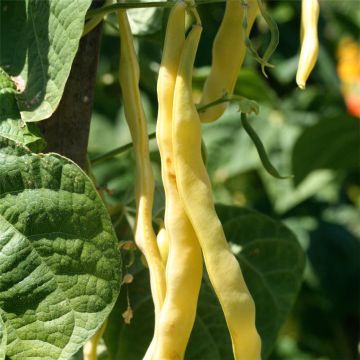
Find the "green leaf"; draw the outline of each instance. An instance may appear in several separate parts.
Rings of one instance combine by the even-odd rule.
[[[311,241],[307,251],[309,262],[319,281],[321,289],[326,295],[327,300],[331,303],[339,318],[352,313],[357,316],[359,308],[360,295],[359,288],[359,284],[357,280],[360,276],[360,263],[357,258],[360,253],[360,245],[359,238],[342,226],[322,220],[311,233]],[[359,220],[359,211],[357,217]]]
[[[208,168],[214,187],[215,198],[221,202],[233,201],[234,191],[238,191],[239,183],[235,179],[244,179],[244,173],[254,170],[258,171],[267,194],[271,201],[276,212],[283,213],[314,195],[318,195],[334,181],[334,173],[328,170],[320,170],[311,174],[300,186],[295,187],[292,179],[279,180],[269,176],[263,168],[256,149],[248,135],[241,127],[238,114],[233,104],[225,113],[221,121],[216,122],[206,125],[203,129],[203,136],[208,152]],[[311,124],[318,121],[317,114],[301,112],[275,110],[262,106],[259,116],[249,118],[252,126],[261,139],[269,155],[271,161],[280,173],[288,174],[294,172],[291,168],[291,156],[294,144],[303,130],[303,126]],[[228,189],[229,182],[234,180],[233,190]],[[259,191],[251,185],[249,191]]]
[[[316,198],[320,198],[330,191],[332,192],[336,187],[335,174],[329,170],[317,170],[310,174],[299,186],[295,187],[293,179],[289,179],[280,181],[271,177],[264,171],[260,171],[260,175],[266,189],[268,195],[276,212],[279,214],[283,214],[292,209],[299,204],[303,203],[312,197]],[[280,165],[283,161],[287,161],[290,154],[285,154],[284,156],[280,156],[274,160],[278,160],[274,164]],[[289,170],[289,166],[285,167]]]
[[[231,104],[220,121],[214,122],[203,127],[203,135],[204,141],[207,147],[208,155],[208,169],[210,174],[210,178],[217,181],[217,174],[223,174],[223,178],[227,179],[241,172],[247,171],[261,166],[258,154],[251,140],[248,136],[242,129],[238,113],[235,105]],[[264,120],[254,116],[251,121],[259,124],[256,128],[257,131],[262,129]],[[239,161],[240,154],[244,154],[246,150],[247,156],[241,157],[241,161]]]
[[[0,137],[0,309],[5,325],[7,340],[6,355],[14,360],[30,358],[67,359],[80,348],[104,321],[115,303],[120,287],[120,272],[121,261],[117,245],[117,240],[107,211],[91,181],[80,168],[69,160],[56,154],[36,155],[12,141]]]
[[[239,111],[243,113],[248,114],[254,113],[255,114],[259,114],[259,107],[258,103],[254,101],[243,97],[239,97],[238,103],[239,107]]]
[[[234,93],[259,102],[260,103],[268,103],[272,105],[278,103],[278,98],[276,93],[266,82],[261,75],[254,70],[250,68],[242,68],[239,73]]]
[[[0,68],[0,135],[6,138],[26,146],[35,152],[39,152],[45,148],[45,142],[42,137],[39,130],[36,125],[31,123],[27,124],[22,121],[20,115],[17,103],[15,98],[16,90],[15,84],[6,72]]]
[[[338,116],[331,118],[325,118],[315,125],[308,128],[304,131],[295,144],[292,156],[292,163],[295,183],[298,185],[313,171],[319,169],[343,170],[360,167],[359,149],[360,137],[360,122],[358,118],[346,116]]]
[[[40,1],[28,0],[22,1],[2,0],[0,10],[1,16],[0,39],[1,46],[0,57],[0,66],[12,76],[16,78],[17,88],[20,92],[16,95],[22,119],[26,121],[39,121],[49,117],[54,112],[60,101],[79,43],[83,29],[85,14],[91,3],[91,0],[80,0],[76,1],[66,0],[60,2],[47,0]]]
[[[301,282],[304,265],[304,254],[293,234],[282,224],[254,211],[236,207],[229,207],[220,205],[216,208],[223,224],[226,235],[241,265],[248,286],[255,300],[257,308],[257,326],[263,341],[263,358],[268,357],[275,342],[278,331],[287,317],[296,298]],[[149,285],[147,270],[140,269],[138,263],[135,268],[130,270],[134,277],[134,281],[128,287],[129,302],[133,312],[133,318],[129,326],[122,321],[121,315],[127,308],[127,300],[125,291],[120,297],[109,319],[108,327],[105,334],[105,340],[112,360],[138,360],[142,358],[152,338],[154,322],[154,314]],[[231,343],[225,321],[219,304],[206,277],[201,289],[196,320],[185,356],[185,360],[195,360],[200,359],[213,360],[232,359]]]
[[[28,124],[23,123],[21,119],[16,120],[10,119],[2,120],[0,115],[0,136],[4,137],[17,142],[27,147],[34,152],[41,152],[45,148],[46,144],[45,140],[42,137],[39,130],[35,125],[30,123]]]
[[[0,313],[0,360],[4,360],[5,358],[6,352],[7,334],[5,326]]]
[[[225,113],[221,121],[212,123],[203,128],[204,140],[207,146],[209,154],[209,165],[210,173],[215,172],[210,177],[216,181],[217,173],[222,173],[225,180],[229,178],[250,170],[260,169],[263,167],[257,150],[247,133],[243,130],[239,116],[235,106],[231,105]],[[260,138],[267,150],[272,161],[274,149],[278,150],[280,135],[288,130],[283,128],[288,124],[284,123],[282,118],[278,121],[272,121],[274,112],[262,106],[259,116],[249,116],[252,126]],[[241,155],[246,153],[246,157]],[[284,135],[289,136],[286,132]]]
[[[9,75],[0,67],[0,95],[8,93],[16,93],[16,88],[15,84],[11,79]]]
[[[131,28],[133,34],[138,36],[149,35],[157,32],[161,30],[162,24],[162,17],[163,9],[159,8],[145,8],[141,9],[131,9],[127,10],[128,15],[129,17],[129,21]]]

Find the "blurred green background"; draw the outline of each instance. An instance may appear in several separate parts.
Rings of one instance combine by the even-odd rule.
[[[248,55],[237,82],[236,93],[257,101],[260,106],[260,115],[250,117],[250,121],[262,140],[273,163],[281,174],[294,174],[294,178],[285,180],[274,179],[263,169],[254,145],[242,128],[236,105],[230,106],[222,118],[213,124],[203,126],[203,134],[208,153],[208,168],[213,184],[215,198],[218,203],[243,206],[257,210],[283,222],[294,232],[307,255],[307,260],[303,283],[295,305],[279,336],[271,360],[290,359],[302,360],[319,359],[352,360],[358,358],[360,271],[360,120],[344,97],[353,91],[356,99],[360,78],[359,60],[343,64],[350,73],[358,76],[339,79],[339,47],[344,43],[354,42],[351,50],[356,49],[359,59],[359,33],[360,15],[357,1],[322,1],[319,27],[320,47],[319,58],[305,91],[298,90],[295,82],[299,45],[300,1],[268,1],[268,9],[278,24],[280,32],[280,44],[271,60],[276,68],[268,70],[269,78],[264,78],[257,63]],[[105,23],[89,146],[90,158],[127,143],[130,139],[122,108],[120,88],[117,79],[119,41],[116,31],[116,19],[109,15]],[[150,131],[154,131],[157,111],[156,92],[156,80],[168,10],[156,9],[130,11],[132,29],[135,34],[141,69],[141,88]],[[133,200],[134,165],[133,152],[129,151],[113,159],[93,166],[93,171],[100,187],[106,190],[107,201],[115,207],[120,203],[130,208]],[[194,96],[198,95],[208,71],[211,59],[211,45],[222,17],[223,4],[199,5],[204,31],[197,58],[194,78]],[[163,192],[161,184],[159,155],[155,140],[151,140],[152,160],[157,183],[154,216],[163,208]],[[250,37],[260,52],[264,51],[269,40],[269,33],[265,22],[259,18]],[[129,229],[120,220],[117,229],[120,239],[130,238]]]

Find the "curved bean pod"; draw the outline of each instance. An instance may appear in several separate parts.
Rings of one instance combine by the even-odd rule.
[[[174,88],[181,53],[185,39],[185,3],[177,3],[172,9],[169,17],[164,46],[164,50],[159,73],[157,90],[159,102],[157,125],[157,139],[161,157],[162,177],[166,196],[165,215],[165,226],[169,241],[169,252],[166,269],[166,276],[167,290],[165,300],[162,309],[156,339],[154,358],[164,360],[183,359],[185,351],[195,319],[197,303],[202,277],[202,253],[196,235],[183,207],[177,188],[177,176],[174,168],[172,138],[172,117]]]
[[[149,154],[148,136],[147,125],[144,111],[142,106],[139,88],[139,67],[135,51],[133,44],[133,40],[127,16],[126,10],[118,10],[118,17],[119,31],[121,43],[121,47],[119,69],[119,78],[121,87],[126,120],[130,129],[135,153],[136,171],[136,183],[135,187],[136,207],[136,216],[134,234],[136,244],[139,248],[145,257],[149,268],[151,289],[155,310],[155,330],[160,313],[161,308],[165,297],[166,288],[165,277],[165,270],[156,241],[156,237],[152,225],[152,213],[154,190],[154,183]]]
[[[242,22],[244,15],[244,6],[242,0],[227,0],[224,16],[214,41],[212,51],[212,63],[210,73],[204,84],[202,97],[199,105],[201,106],[213,102],[225,95],[230,95],[233,93],[239,71],[244,60],[246,52],[246,45],[244,39],[244,30]],[[222,103],[208,108],[199,114],[201,122],[212,122],[218,119],[225,111],[227,103]],[[259,10],[256,0],[249,0],[247,6],[247,35],[249,34]]]
[[[201,157],[201,124],[192,96],[192,73],[196,50],[202,28],[194,25],[186,40],[181,58],[175,87],[173,109],[173,147],[178,188],[186,212],[193,226],[200,243],[209,277],[223,310],[232,341],[233,351],[235,359],[258,360],[261,355],[261,342],[255,326],[255,305],[246,285],[238,262],[229,247],[221,224],[215,210],[209,178]]]
[[[317,27],[320,9],[318,0],[302,0],[301,19],[301,48],[299,62],[296,77],[296,82],[300,89],[305,89],[307,79],[314,67],[317,60],[319,47]]]

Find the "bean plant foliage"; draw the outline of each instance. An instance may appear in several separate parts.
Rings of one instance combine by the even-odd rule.
[[[113,360],[138,360],[143,358],[153,335],[154,309],[150,289],[148,268],[138,249],[133,245],[134,203],[134,163],[129,152],[120,157],[111,156],[96,164],[104,153],[126,142],[128,135],[118,97],[106,95],[120,91],[110,80],[118,75],[112,67],[109,52],[118,41],[112,14],[107,15],[101,58],[105,65],[99,69],[89,143],[89,166],[85,170],[61,154],[46,151],[46,141],[37,124],[53,115],[61,100],[79,44],[92,0],[41,1],[31,0],[16,1],[0,0],[0,359],[82,359],[82,346],[106,323],[106,327],[98,351],[98,358]],[[228,205],[216,204],[216,211],[223,225],[227,240],[241,267],[247,284],[256,304],[256,325],[262,340],[262,358],[267,359],[274,349],[277,337],[292,309],[301,287],[305,263],[305,253],[293,232],[279,220],[280,215],[313,195],[322,184],[296,192],[313,170],[322,169],[334,170],[355,168],[356,159],[340,155],[356,148],[356,120],[351,116],[346,126],[337,122],[338,115],[317,122],[310,119],[310,126],[300,135],[301,122],[294,117],[285,125],[292,139],[299,138],[293,151],[289,147],[285,160],[275,154],[273,158],[281,170],[293,172],[296,179],[268,179],[254,147],[240,125],[240,117],[233,104],[220,121],[204,129],[204,140],[208,147],[208,169],[214,183],[215,198]],[[203,278],[195,323],[185,355],[186,360],[204,359],[209,360],[232,359],[230,336],[220,306],[205,271]],[[138,9],[129,14],[133,33],[139,36],[137,41],[146,113],[150,119],[149,128],[154,128],[156,72],[151,64],[158,63],[168,11],[164,9]],[[272,106],[278,106],[279,98],[255,70],[245,69],[239,75],[242,84],[235,91],[260,103],[260,116],[250,121],[268,149],[274,149],[279,142],[286,151],[286,141],[271,122],[260,126]],[[275,207],[270,216],[226,200],[226,193],[232,185],[220,189],[221,177],[227,181],[249,171],[257,171]],[[345,136],[335,151],[341,161],[337,166],[326,153],[316,161],[314,154],[322,151],[308,145],[323,135],[326,120],[330,125],[328,133],[342,132]],[[159,157],[157,148],[151,145],[151,157],[155,173],[156,191],[153,221],[156,228],[164,206],[163,190],[159,178]],[[203,80],[201,71],[194,71],[194,91]],[[293,111],[288,103],[278,111],[286,115]],[[282,186],[285,197],[278,200],[275,188]],[[110,81],[102,82],[106,65]],[[212,5],[204,4],[200,16]],[[229,149],[225,154],[218,150],[223,147]],[[118,118],[109,122],[106,117]]]
[[[116,238],[109,215],[90,178],[73,162],[57,154],[35,154],[44,147],[44,142],[37,128],[29,121],[39,121],[51,115],[60,100],[83,29],[84,17],[90,1],[70,2],[26,1],[5,2],[1,2],[1,65],[0,94],[1,98],[0,131],[0,213],[1,283],[0,287],[1,343],[1,356],[15,359],[38,358],[69,359],[74,354],[105,320],[118,296],[121,278],[121,262]],[[12,46],[12,40],[19,44],[15,52]]]

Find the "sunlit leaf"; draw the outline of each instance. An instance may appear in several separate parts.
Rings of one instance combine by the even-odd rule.
[[[91,3],[91,0],[79,0],[75,1],[69,0],[56,1],[44,0],[40,1],[30,0],[21,1],[3,0],[0,6],[1,21],[0,36],[1,49],[0,54],[0,65],[12,76],[16,78],[18,92],[17,99],[22,119],[26,121],[38,121],[49,117],[56,109],[62,96],[65,84],[70,72],[71,66],[77,50],[83,29],[85,14]]]
[[[35,124],[29,123],[27,124],[22,121],[15,97],[16,91],[16,86],[9,76],[0,67],[0,136],[4,137],[26,146],[34,152],[38,152],[44,149],[45,145],[45,142]]]
[[[15,360],[31,358],[67,359],[81,347],[103,322],[111,310],[119,292],[121,263],[117,242],[109,216],[92,182],[76,164],[56,154],[36,155],[8,139],[0,137],[0,313],[3,319],[7,336],[6,356]]]

